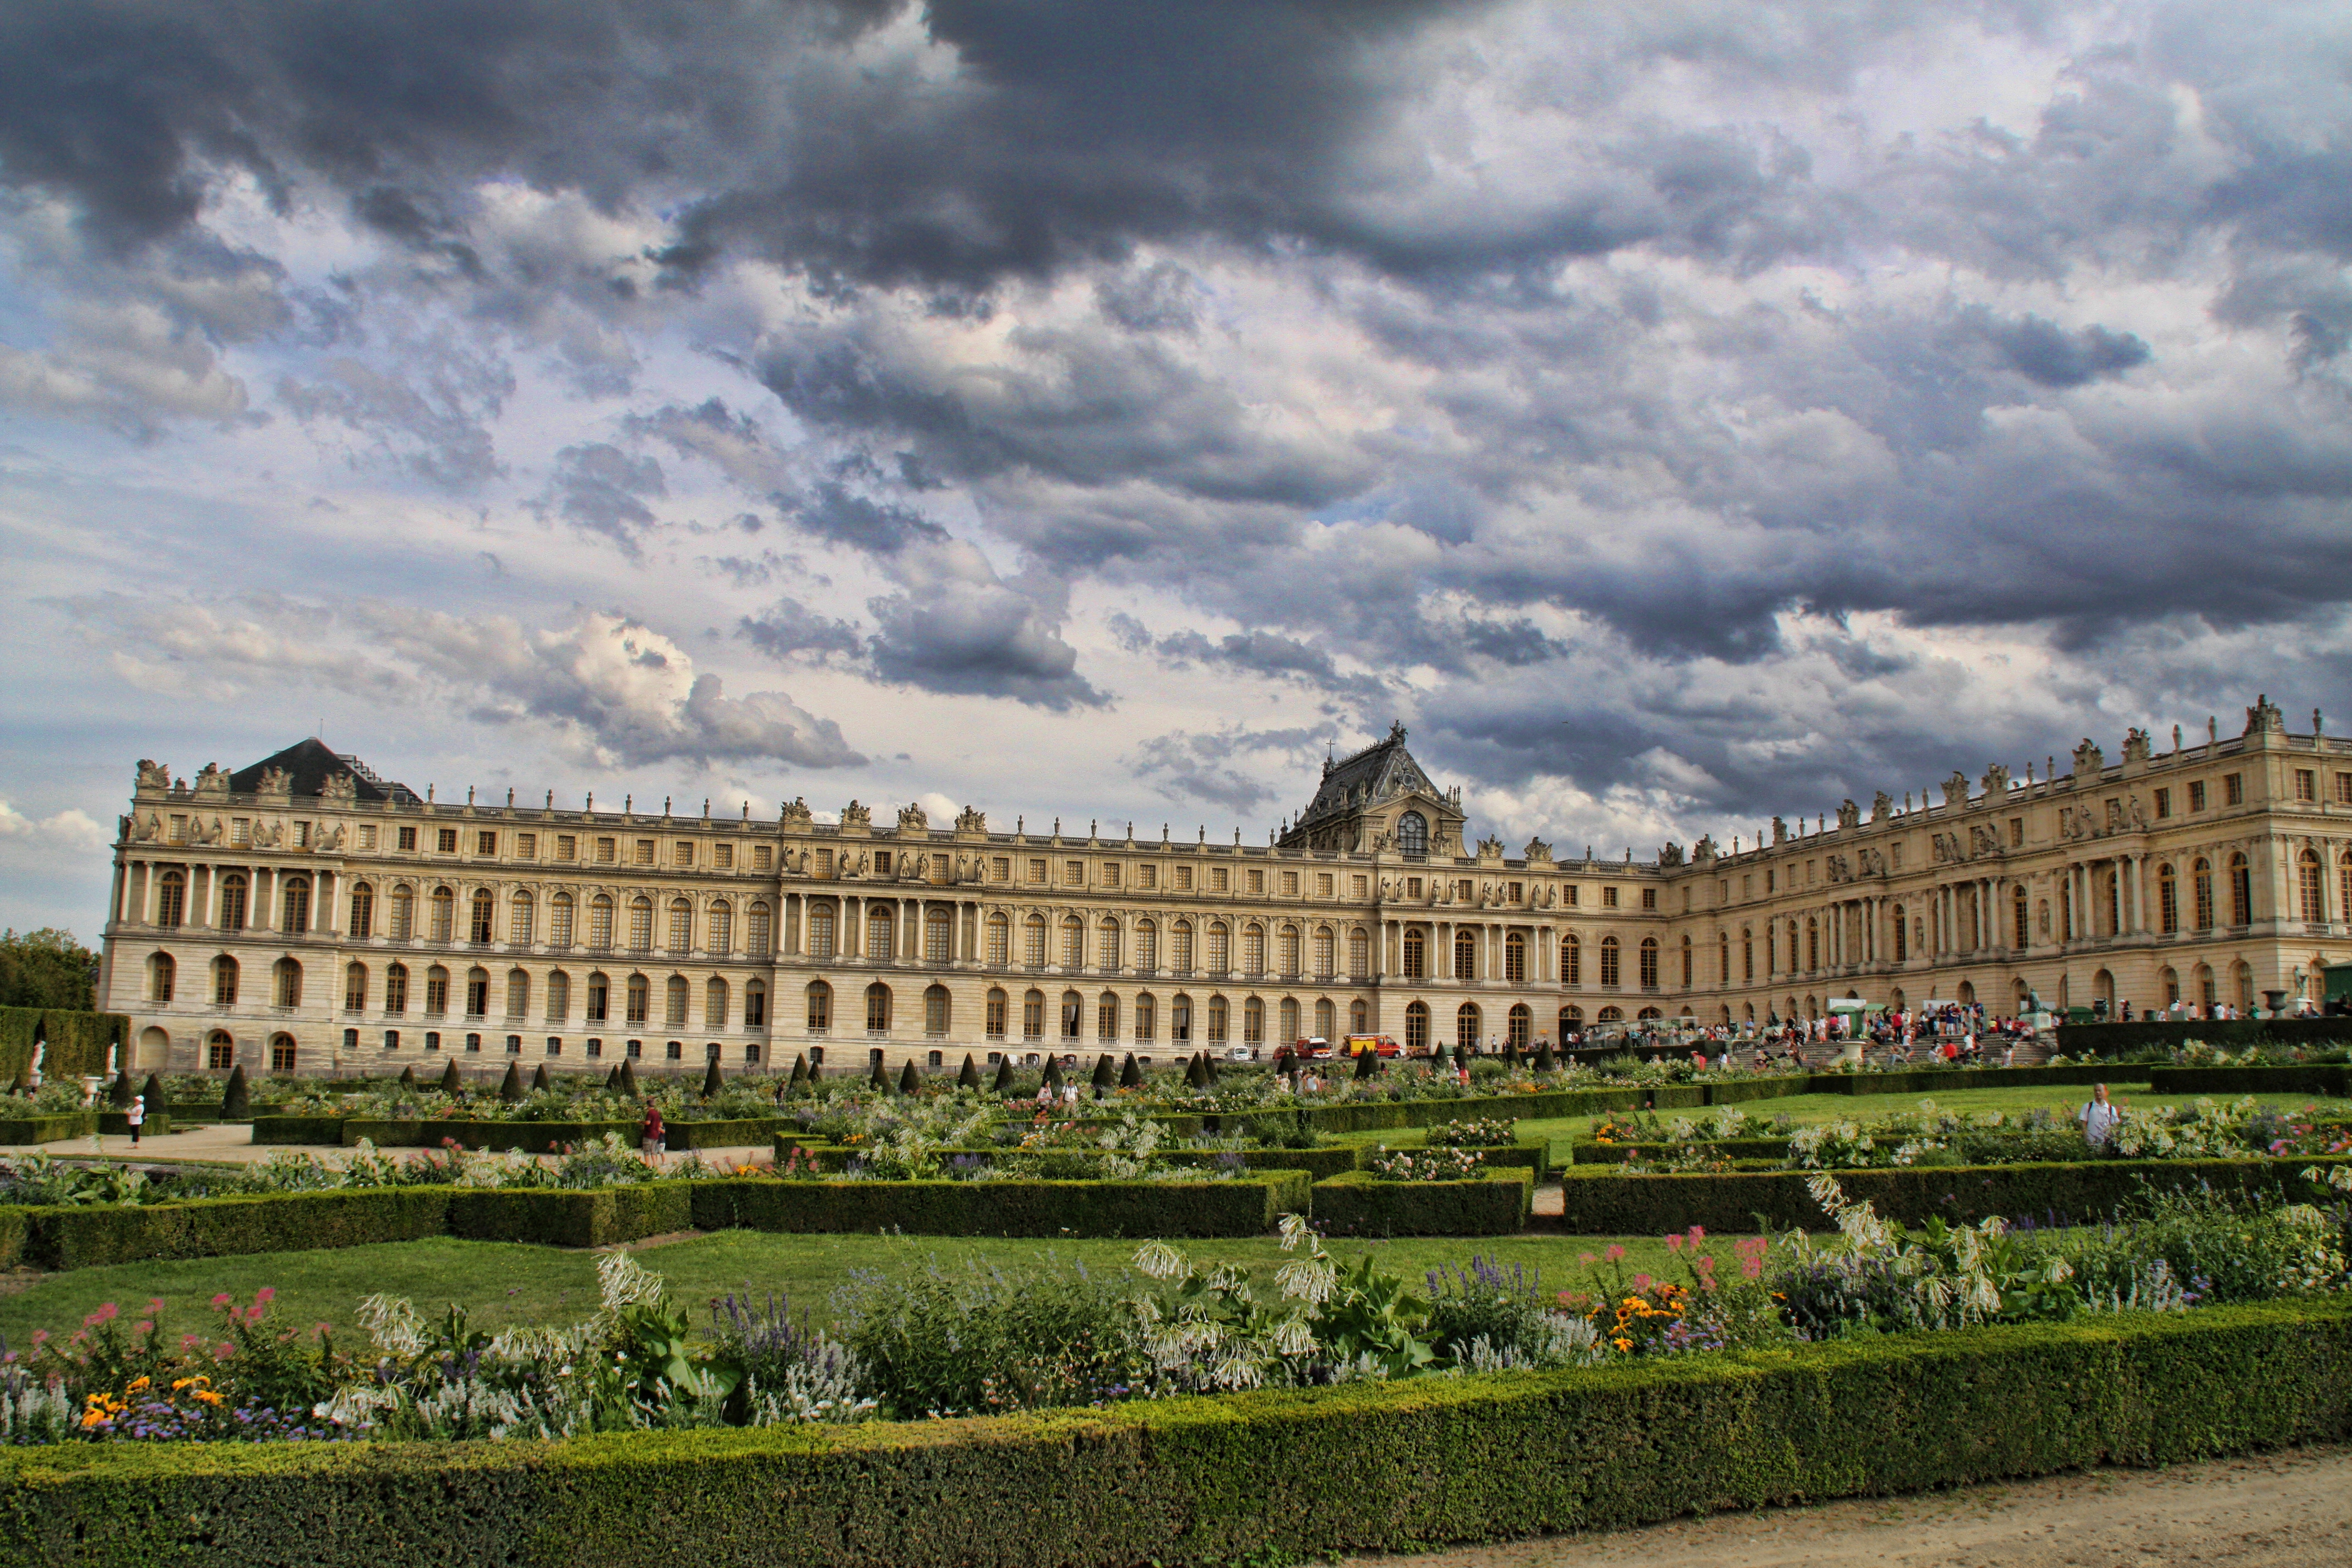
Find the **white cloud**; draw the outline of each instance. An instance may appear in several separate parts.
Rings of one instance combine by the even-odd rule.
[[[105,829],[79,808],[68,808],[37,820],[23,814],[5,799],[0,799],[0,839],[15,843],[86,851],[103,848],[110,840]]]

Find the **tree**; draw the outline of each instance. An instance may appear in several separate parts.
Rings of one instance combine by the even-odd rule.
[[[921,1079],[911,1058],[904,1064],[898,1086],[900,1094],[917,1094],[921,1087]]]
[[[499,1096],[501,1101],[507,1103],[517,1103],[524,1098],[525,1091],[518,1063],[510,1060],[499,1089]]]
[[[246,1120],[250,1116],[249,1089],[244,1068],[241,1063],[235,1067],[225,1087],[222,1112],[223,1120]]]
[[[1014,1071],[1010,1052],[1000,1057],[999,1067],[992,1082],[992,1092],[1001,1097],[1010,1096],[1015,1084]]]
[[[720,1093],[724,1085],[720,1066],[717,1058],[713,1057],[709,1059],[701,1091],[702,1098],[707,1100]]]
[[[536,1068],[530,1082],[531,1092],[544,1092],[551,1089],[551,1079],[543,1061]]]
[[[463,1091],[463,1080],[457,1063],[453,1058],[445,1063],[445,1070],[438,1082],[438,1089],[441,1093],[456,1098],[461,1096]]]
[[[959,1089],[978,1092],[983,1086],[972,1054],[967,1053],[963,1060],[958,1078]]]
[[[96,984],[100,962],[97,954],[80,945],[69,931],[52,927],[19,933],[11,929],[0,933],[0,1005],[90,1011],[96,1008]]]

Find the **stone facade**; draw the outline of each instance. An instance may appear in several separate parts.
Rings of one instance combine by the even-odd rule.
[[[1267,847],[990,827],[977,810],[936,827],[914,806],[883,818],[854,801],[826,825],[797,800],[772,821],[673,811],[434,802],[310,740],[235,774],[207,766],[192,784],[142,761],[131,812],[120,820],[101,1005],[135,1017],[130,1060],[140,1070],[226,1066],[312,1074],[539,1062],[698,1071],[714,1055],[731,1071],[822,1050],[826,1068],[958,1068],[964,1054],[1112,1051],[1158,1058],[1312,1036],[1384,1032],[1407,1044],[1535,1040],[1648,1018],[1719,1024],[1817,1016],[1832,998],[1976,1000],[2009,1013],[2032,988],[2052,1005],[2200,1000],[2251,1008],[2270,990],[2316,994],[2318,966],[2352,958],[2352,744],[2288,730],[2264,699],[2240,736],[2158,751],[2134,731],[2113,764],[2086,739],[2058,777],[1951,774],[1935,802],[1877,800],[1747,849],[1668,846],[1651,862],[1557,859],[1540,839],[1513,856],[1490,837],[1469,847],[1458,790],[1439,790],[1409,755],[1402,729],[1326,770],[1312,804]]]

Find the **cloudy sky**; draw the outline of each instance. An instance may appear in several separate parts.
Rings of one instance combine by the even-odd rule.
[[[2233,733],[2256,690],[2352,728],[2352,12],[2340,0],[1333,3],[341,1],[333,5],[18,0],[0,10],[0,545],[11,570],[0,774],[0,922],[98,927],[110,837],[139,758],[238,766],[313,731],[414,786],[772,812],[781,799],[983,807],[992,821],[1263,837],[1308,797],[1319,761],[1405,721],[1424,766],[1464,787],[1475,830],[1621,856],[1936,780],[2218,715]]]

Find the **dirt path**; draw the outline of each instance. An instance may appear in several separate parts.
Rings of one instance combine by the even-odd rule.
[[[1560,1537],[1425,1555],[1349,1560],[1368,1568],[1572,1568],[1697,1562],[1714,1568],[2168,1568],[2174,1564],[2352,1564],[2352,1447],[2327,1446],[2158,1470],[2107,1469],[1907,1498],[1864,1500],[1693,1520],[1620,1532]]]

